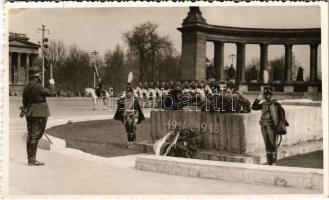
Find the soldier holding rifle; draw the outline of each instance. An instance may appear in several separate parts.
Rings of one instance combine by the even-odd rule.
[[[39,162],[36,158],[37,149],[39,140],[41,139],[44,133],[47,123],[47,119],[50,114],[48,106],[46,99],[46,96],[55,96],[56,94],[54,86],[54,80],[52,79],[49,80],[50,85],[50,89],[44,88],[41,82],[41,71],[39,67],[33,66],[28,70],[29,76],[29,80],[28,84],[24,87],[23,96],[23,106],[22,110],[21,117],[26,116],[27,127],[28,131],[27,142],[27,147],[28,165],[33,166],[44,165],[44,162]]]

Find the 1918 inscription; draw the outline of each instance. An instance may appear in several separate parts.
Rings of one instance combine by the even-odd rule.
[[[219,134],[220,132],[220,127],[218,123],[211,123],[201,122],[199,127],[196,127],[197,129],[203,133],[208,132],[208,133]],[[179,123],[175,120],[168,120],[167,125],[168,130],[171,130],[177,128],[178,124]],[[181,124],[184,124],[184,122],[181,122]]]

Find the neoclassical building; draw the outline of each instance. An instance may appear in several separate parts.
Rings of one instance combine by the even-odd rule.
[[[28,70],[33,64],[38,55],[38,50],[40,47],[40,45],[30,42],[26,34],[14,33],[9,33],[9,91],[10,95],[21,95],[24,86],[28,81]]]
[[[267,84],[273,85],[277,91],[284,92],[302,92],[317,93],[321,86],[317,79],[317,67],[318,47],[321,42],[321,28],[299,29],[268,29],[252,28],[230,27],[225,26],[209,25],[203,17],[199,7],[191,7],[187,17],[183,20],[182,27],[178,28],[182,35],[182,67],[181,80],[206,80],[205,68],[206,64],[206,42],[213,42],[214,46],[214,73],[216,81],[224,81],[224,47],[225,43],[235,43],[237,48],[236,57],[236,72],[235,81],[239,90],[243,92],[259,90],[264,81],[263,75],[265,70],[269,71],[268,68],[268,49],[269,45],[283,45],[285,58],[283,76],[280,76],[282,80],[276,81],[271,81]],[[303,82],[297,82],[292,79],[292,49],[293,45],[308,45],[310,50],[310,76],[309,81]],[[260,48],[260,66],[257,74],[258,78],[255,83],[246,82],[245,58],[246,52],[246,44],[257,44]]]

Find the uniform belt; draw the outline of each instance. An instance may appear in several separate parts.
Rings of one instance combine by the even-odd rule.
[[[30,102],[31,104],[42,103],[46,103],[46,101],[44,100],[38,99],[34,99],[36,100],[31,100]]]
[[[260,120],[259,123],[261,125],[273,125],[273,124],[272,120]]]

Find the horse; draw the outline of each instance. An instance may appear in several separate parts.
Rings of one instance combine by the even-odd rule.
[[[85,88],[85,92],[87,95],[91,95],[91,96],[93,100],[93,110],[96,110],[96,105],[97,103],[99,108],[103,108],[104,110],[103,106],[104,102],[102,101],[107,100],[109,100],[110,95],[109,94],[106,90],[105,93],[107,94],[99,97],[96,94],[96,92],[94,88]]]

